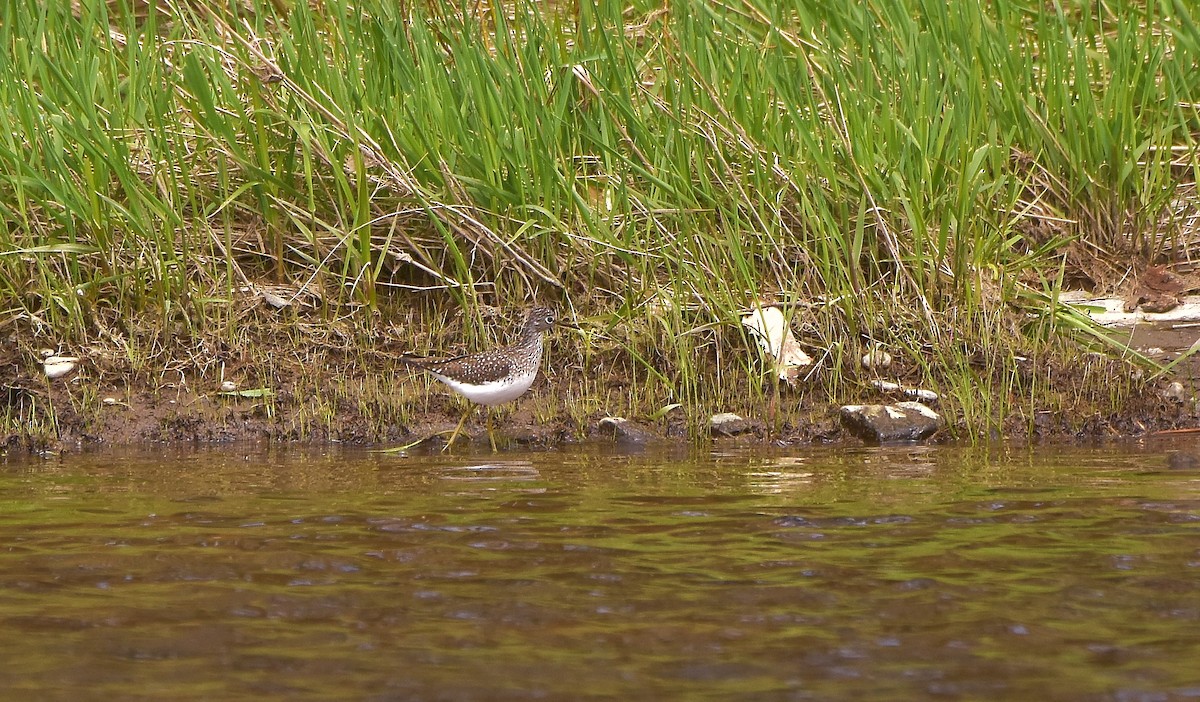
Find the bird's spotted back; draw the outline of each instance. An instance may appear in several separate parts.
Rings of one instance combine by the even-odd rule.
[[[542,357],[542,345],[540,336],[534,338],[533,343],[524,345],[484,351],[479,353],[438,362],[425,363],[420,366],[439,376],[447,377],[459,382],[474,385],[499,381],[511,377],[522,377],[536,374]]]
[[[446,381],[470,385],[503,382],[528,385],[536,375],[541,362],[543,347],[542,339],[544,331],[552,328],[557,321],[557,314],[552,308],[540,306],[531,309],[527,316],[519,337],[513,345],[443,360],[423,360],[409,359],[409,364],[423,369]]]

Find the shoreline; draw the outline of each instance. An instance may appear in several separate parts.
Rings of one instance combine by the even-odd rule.
[[[599,438],[629,444],[861,445],[865,442],[838,417],[842,405],[861,403],[895,404],[912,398],[879,387],[932,388],[938,396],[926,404],[945,418],[943,427],[926,440],[1044,440],[1146,436],[1158,431],[1186,430],[1200,425],[1200,405],[1193,392],[1200,374],[1200,362],[1191,355],[1193,322],[1177,310],[1163,315],[1138,311],[1121,318],[1112,302],[1063,293],[1073,304],[1105,316],[1111,332],[1126,340],[1129,360],[1070,348],[1031,359],[1014,356],[990,364],[972,357],[967,367],[930,369],[932,355],[890,347],[896,358],[887,368],[866,368],[847,352],[839,366],[804,334],[805,347],[818,359],[807,380],[771,383],[770,357],[736,320],[710,334],[718,352],[697,358],[690,401],[664,380],[672,371],[639,365],[635,322],[627,322],[622,341],[600,339],[584,314],[584,332],[557,330],[548,336],[546,358],[529,393],[491,412],[501,444],[546,447]],[[390,324],[378,324],[375,316],[350,316],[339,330],[261,304],[249,311],[243,335],[234,340],[217,335],[176,337],[172,346],[163,345],[164,333],[145,326],[144,335],[62,351],[75,361],[64,375],[55,378],[34,345],[0,347],[0,387],[8,408],[0,427],[0,447],[9,452],[73,451],[95,446],[185,444],[216,445],[249,440],[318,445],[332,443],[392,448],[453,428],[469,403],[426,375],[406,368],[397,358],[413,350],[467,352],[483,343],[504,343],[504,336],[468,343],[470,324],[464,315],[450,315],[444,324],[415,321],[414,312],[389,315]],[[474,407],[465,429],[476,445],[487,446],[485,407]],[[731,426],[713,430],[710,418],[725,412],[737,415]],[[498,320],[491,327],[509,332],[512,321]],[[629,418],[627,428],[617,429],[612,417]],[[1148,358],[1161,372],[1131,362]],[[1186,298],[1183,309],[1200,309],[1196,299]],[[421,449],[440,446],[435,437]]]
[[[806,381],[772,383],[769,357],[735,320],[711,333],[716,353],[696,358],[689,400],[663,378],[680,376],[664,366],[647,370],[636,350],[645,340],[600,341],[586,322],[584,332],[557,330],[547,338],[547,357],[531,390],[513,402],[491,410],[497,438],[505,445],[547,447],[601,438],[625,444],[856,445],[867,443],[841,421],[839,407],[862,403],[896,404],[913,398],[884,388],[932,388],[937,397],[926,402],[945,422],[926,442],[957,440],[1045,440],[1147,436],[1157,431],[1186,430],[1200,425],[1200,404],[1193,395],[1200,364],[1188,354],[1194,340],[1188,319],[1136,312],[1124,332],[1130,360],[1082,350],[1043,353],[1039,358],[967,359],[970,365],[929,370],[931,355],[890,347],[896,358],[887,368],[870,368],[846,352],[839,366],[804,334],[805,346],[818,360]],[[217,335],[178,337],[166,347],[162,331],[62,352],[71,367],[57,378],[34,345],[0,347],[0,387],[8,407],[0,431],[0,445],[6,452],[77,451],[91,447],[147,444],[216,445],[249,440],[316,445],[334,443],[392,449],[453,428],[469,404],[433,379],[404,367],[397,359],[412,350],[468,352],[482,343],[504,343],[505,337],[470,342],[469,321],[461,314],[440,325],[413,321],[413,313],[393,315],[391,324],[379,325],[373,316],[358,316],[336,333],[295,313],[283,315],[263,303],[235,341]],[[487,446],[485,407],[475,407],[465,428],[475,445]],[[1115,306],[1064,295],[1111,318]],[[731,424],[714,430],[710,419],[725,412],[735,415]],[[1146,357],[1168,374],[1131,362]],[[503,319],[492,326],[507,333],[512,325]],[[622,429],[606,417],[632,420]],[[440,447],[433,437],[420,450]]]
[[[150,445],[216,446],[248,441],[298,445],[339,444],[390,450],[453,428],[467,404],[432,381],[403,373],[368,376],[339,376],[340,389],[330,386],[325,393],[314,391],[314,384],[293,379],[258,397],[256,387],[224,394],[219,390],[195,392],[192,386],[211,385],[202,379],[137,390],[109,382],[95,392],[85,392],[79,383],[88,378],[86,372],[71,379],[33,384],[5,381],[11,413],[15,407],[23,433],[8,427],[0,439],[4,453],[77,452],[93,448]],[[628,446],[675,445],[813,446],[878,444],[853,434],[838,417],[839,403],[824,401],[808,390],[765,397],[757,412],[742,406],[734,411],[745,421],[730,435],[707,431],[706,419],[727,409],[688,410],[680,407],[659,416],[618,411],[579,412],[582,404],[598,405],[595,398],[579,398],[570,389],[580,381],[553,372],[550,378],[540,377],[527,395],[493,413],[493,425],[501,453],[510,448],[547,448],[601,439]],[[1041,441],[1143,437],[1159,432],[1197,427],[1196,402],[1176,402],[1163,397],[1157,385],[1153,392],[1134,395],[1119,412],[1031,411],[1009,416],[985,435],[970,436],[955,415],[954,403],[930,403],[952,423],[928,438],[911,444],[964,440]],[[464,429],[470,441],[459,440],[454,449],[476,451],[488,448],[483,407],[474,410]],[[863,402],[895,403],[903,399],[864,389]],[[630,428],[617,432],[605,425],[605,418],[629,415]],[[414,450],[437,451],[441,440],[433,437]],[[389,421],[363,412],[371,406],[392,417]],[[379,391],[388,385],[400,389],[386,401]]]

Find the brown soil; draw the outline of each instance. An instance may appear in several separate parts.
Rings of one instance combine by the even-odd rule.
[[[358,443],[392,448],[432,436],[414,450],[433,450],[443,445],[435,433],[451,430],[467,405],[437,383],[401,368],[387,338],[396,338],[394,328],[373,330],[374,337],[362,339],[331,326],[292,324],[287,333],[267,323],[241,340],[142,341],[138,348],[157,349],[138,356],[116,340],[71,352],[82,359],[72,374],[50,381],[43,374],[36,349],[9,342],[0,347],[0,399],[6,420],[0,427],[0,450],[77,450],[91,446],[154,442],[207,444],[250,440]],[[1042,410],[1033,403],[1013,403],[1016,409],[999,421],[994,437],[1041,438],[1128,436],[1197,427],[1196,379],[1200,376],[1200,364],[1181,364],[1174,377],[1146,382],[1119,407],[1105,406],[1112,378],[1132,372],[1128,365],[1098,358],[1094,364],[1043,365],[1008,369],[979,366],[979,373],[1028,375],[1030,388],[1050,389],[1059,396]],[[552,349],[547,369],[527,395],[494,413],[495,434],[503,446],[546,447],[592,438],[615,436],[599,422],[609,414],[639,417],[633,399],[638,375],[601,353],[584,360],[561,346]],[[882,396],[864,381],[854,397],[824,398],[817,386],[783,391],[758,406],[683,408],[651,420],[645,410],[635,433],[614,440],[637,443],[662,440],[681,443],[707,434],[707,418],[712,412],[733,411],[747,418],[743,434],[713,438],[721,442],[777,444],[858,441],[842,429],[835,409],[843,402],[885,402],[904,398]],[[1163,348],[1163,361],[1189,347],[1198,333],[1190,329],[1145,328],[1134,337],[1134,346]],[[472,443],[486,448],[485,411],[480,407],[466,424]],[[1186,402],[1164,398],[1164,391],[1174,379],[1184,384]],[[958,408],[933,405],[952,422],[941,438],[952,438]],[[902,364],[889,370],[903,383],[906,371]],[[237,384],[233,393],[220,390],[226,379]]]

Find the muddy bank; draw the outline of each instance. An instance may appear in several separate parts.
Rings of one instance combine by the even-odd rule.
[[[113,394],[100,394],[98,403],[81,404],[77,390],[58,384],[29,387],[7,384],[8,411],[19,415],[29,433],[9,431],[2,441],[7,451],[71,451],[97,447],[152,443],[205,445],[244,441],[297,442],[340,442],[393,448],[429,437],[415,450],[439,448],[466,406],[429,386],[431,409],[411,413],[403,422],[382,423],[347,404],[322,421],[314,420],[308,402],[284,386],[273,399],[178,391],[113,389]],[[603,421],[608,414],[601,411],[578,419],[562,411],[546,414],[555,390],[545,379],[525,398],[493,415],[493,428],[500,447],[549,447],[597,438],[628,444],[664,441],[683,444],[697,437],[685,418],[633,418],[633,432],[615,432]],[[1172,402],[1154,394],[1116,414],[1080,418],[1048,413],[1035,414],[1030,432],[1027,416],[1012,422],[990,438],[1045,438],[1133,436],[1197,426],[1195,403]],[[774,427],[767,406],[759,417],[745,412],[745,429],[734,435],[714,433],[710,440],[725,443],[774,445],[842,442],[863,443],[840,423],[836,405],[814,403],[798,406]],[[479,410],[469,419],[459,443],[488,448],[484,411]],[[933,437],[933,441],[955,438],[953,425]],[[425,382],[397,378],[425,389]]]
[[[436,347],[440,340],[419,336],[408,319],[353,328],[280,321],[264,314],[237,339],[155,336],[133,340],[115,335],[79,349],[42,349],[9,338],[0,349],[0,445],[9,451],[80,450],[91,446],[167,443],[209,444],[253,440],[280,442],[339,442],[394,448],[432,436],[423,448],[440,448],[438,433],[451,431],[469,405],[437,382],[408,370],[396,360],[400,353]],[[544,447],[601,437],[626,443],[707,441],[782,444],[861,442],[838,419],[842,404],[895,402],[907,399],[878,389],[882,371],[840,367],[842,395],[834,398],[819,379],[757,393],[743,390],[751,380],[728,370],[726,388],[693,405],[677,402],[619,347],[582,346],[562,330],[551,337],[542,371],[530,392],[491,413],[499,444]],[[971,359],[972,388],[934,387],[941,397],[931,405],[947,422],[930,440],[969,438],[966,427],[987,425],[983,438],[1046,438],[1136,436],[1159,431],[1187,430],[1200,424],[1196,389],[1200,366],[1189,356],[1160,375],[1107,355],[1091,353],[1075,359],[1018,359],[1009,367],[990,359]],[[1194,321],[1140,317],[1124,339],[1161,365],[1185,355],[1197,338]],[[883,376],[911,386],[921,381],[920,365],[899,355]],[[486,448],[485,408],[474,409],[466,425],[469,441]],[[48,378],[42,356],[52,351],[77,360],[61,377]],[[709,418],[725,411],[740,415],[736,431],[712,430]],[[986,396],[999,377],[1020,392],[1003,399]],[[610,415],[632,419],[630,432],[614,431]],[[993,405],[1005,408],[983,421],[971,412],[990,411]],[[439,331],[455,339],[462,330],[451,327]],[[745,372],[770,373],[760,365]]]
[[[28,431],[9,431],[1,443],[9,450],[58,451],[147,443],[186,444],[216,444],[252,440],[279,442],[337,442],[390,447],[421,441],[420,448],[439,449],[469,405],[436,384],[398,369],[389,383],[378,377],[338,375],[338,384],[359,388],[361,394],[339,392],[321,395],[307,379],[281,383],[268,396],[259,396],[259,388],[228,392],[196,392],[184,383],[159,388],[113,385],[95,394],[62,382],[6,381],[8,408]],[[554,384],[563,378],[542,377],[525,397],[492,412],[492,428],[499,446],[549,447],[598,437],[629,444],[664,441],[686,444],[690,429],[684,416],[634,417],[637,434],[615,433],[601,421],[610,414],[598,411],[581,417],[565,405]],[[798,426],[790,420],[773,433],[762,420],[748,420],[748,431],[738,432],[737,441],[790,441],[834,440],[841,434],[835,414]],[[378,393],[388,384],[409,387],[399,393],[413,404],[406,412],[387,421],[369,411],[380,406]],[[474,407],[455,446],[489,447],[485,409]]]
[[[417,450],[437,449],[458,420],[468,405],[435,382],[398,368],[365,368],[354,365],[310,367],[301,372],[277,373],[270,383],[226,382],[199,372],[176,372],[174,380],[97,373],[84,362],[71,376],[50,381],[26,370],[0,381],[9,422],[0,442],[7,451],[75,451],[91,447],[154,443],[203,445],[252,440],[276,442],[342,442],[391,448],[429,437]],[[842,442],[862,443],[838,421],[839,404],[810,391],[782,391],[756,406],[734,408],[744,420],[735,434],[708,431],[707,417],[729,408],[677,409],[661,414],[633,414],[621,396],[633,380],[612,376],[604,382],[607,397],[580,396],[580,388],[597,386],[575,369],[545,371],[529,393],[510,405],[492,411],[493,427],[500,446],[547,447],[601,437],[624,443],[708,441],[773,445]],[[1192,379],[1185,384],[1186,398],[1169,398],[1171,379],[1164,378],[1131,395],[1120,407],[1103,411],[1082,403],[1076,408],[1041,410],[1032,402],[1000,420],[987,438],[1046,438],[1134,436],[1198,426]],[[474,409],[466,425],[466,443],[488,447],[484,408]],[[949,425],[929,440],[936,441],[963,437],[953,404],[943,402],[930,404],[947,417]],[[629,416],[634,430],[616,432],[604,419],[612,415]],[[887,402],[899,399],[863,387],[862,401]],[[1054,372],[1066,387],[1077,380],[1069,367]],[[1165,334],[1158,330],[1152,338],[1163,344]]]

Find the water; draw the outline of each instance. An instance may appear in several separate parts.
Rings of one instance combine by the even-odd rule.
[[[618,455],[601,446],[534,454],[398,457],[362,452],[238,451],[93,455],[0,464],[0,687],[3,700],[601,700],[1200,700],[1200,463],[1183,443],[1065,449],[863,448],[778,454],[720,453]]]

